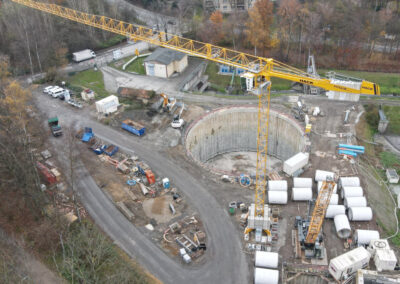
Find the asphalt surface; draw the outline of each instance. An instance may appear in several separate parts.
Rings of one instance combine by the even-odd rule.
[[[137,260],[140,264],[164,283],[246,283],[250,281],[249,267],[246,255],[242,252],[240,236],[226,210],[222,209],[214,197],[209,191],[218,189],[218,185],[212,188],[190,174],[187,170],[168,158],[158,149],[147,141],[145,145],[141,142],[140,138],[125,132],[116,130],[104,125],[89,117],[85,110],[78,110],[57,99],[53,99],[46,95],[40,93],[41,89],[34,92],[37,107],[45,116],[58,115],[61,125],[75,127],[91,126],[95,135],[117,145],[126,152],[135,153],[150,165],[158,176],[168,176],[174,184],[184,195],[188,202],[189,206],[194,206],[203,222],[208,239],[204,264],[186,265],[177,262],[171,258],[141,232],[145,228],[137,228],[124,217],[108,197],[97,185],[84,166],[80,163],[77,171],[76,187],[80,194],[81,200],[91,216],[104,232],[131,257]],[[65,143],[65,138],[51,138],[50,139],[54,146],[62,148]],[[60,150],[59,160],[67,165],[67,154]],[[88,155],[92,154],[88,151]]]

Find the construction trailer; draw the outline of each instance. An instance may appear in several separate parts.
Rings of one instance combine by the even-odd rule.
[[[371,254],[363,247],[359,247],[352,250],[335,258],[331,259],[329,266],[329,272],[335,280],[340,281],[348,279],[354,275],[357,271],[357,270],[366,268],[368,266],[371,256]]]

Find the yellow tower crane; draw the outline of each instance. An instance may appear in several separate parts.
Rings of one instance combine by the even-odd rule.
[[[67,8],[59,5],[30,0],[10,0],[17,3],[76,22],[125,36],[131,40],[138,41],[144,41],[159,46],[171,49],[219,63],[242,69],[247,71],[246,78],[248,89],[258,96],[258,124],[257,147],[256,182],[254,216],[264,218],[265,191],[267,180],[267,164],[268,124],[270,101],[271,77],[280,78],[332,91],[371,95],[380,95],[379,86],[371,82],[362,81],[359,89],[343,86],[325,78],[318,78],[313,75],[270,58],[259,57],[229,49],[158,31],[142,26],[121,21],[103,16],[94,15]]]

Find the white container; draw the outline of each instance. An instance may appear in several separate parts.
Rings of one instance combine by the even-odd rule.
[[[331,197],[329,205],[338,205],[339,199],[339,195],[337,194],[332,194]]]
[[[183,255],[183,258],[184,262],[188,264],[191,263],[191,258],[188,254],[184,254],[186,255]]]
[[[293,178],[293,187],[296,188],[312,188],[312,178],[299,178],[295,177],[297,178]]]
[[[310,188],[293,188],[292,191],[292,200],[295,201],[307,201],[312,200],[312,189]]]
[[[278,284],[279,282],[279,272],[280,271],[276,270],[261,268],[255,268],[254,277],[254,284]]]
[[[393,250],[389,249],[386,249],[382,250],[376,250],[376,252],[374,256],[374,262],[377,269],[380,272],[384,270],[389,270],[393,271],[394,270],[396,266],[397,260],[396,256]]]
[[[367,249],[370,253],[373,258],[377,250],[390,249],[390,246],[387,240],[383,239],[374,239],[376,240],[371,240]]]
[[[318,192],[319,193],[322,187],[323,183],[324,182],[320,181],[318,183],[318,188],[317,186]],[[336,194],[337,192],[337,186],[336,182],[334,188],[333,193]]]
[[[334,175],[336,175],[332,172],[324,171],[320,170],[316,170],[315,175],[315,180],[316,182],[321,181],[326,181],[329,176],[332,180],[334,179]]]
[[[363,230],[357,229],[354,234],[354,241],[359,245],[369,245],[371,241],[371,240],[375,240],[380,238],[379,232],[375,230]]]
[[[288,189],[287,181],[285,180],[272,180],[268,181],[268,190],[271,191],[287,191]]]
[[[256,267],[265,268],[274,268],[274,269],[278,268],[279,256],[279,254],[275,252],[257,251],[256,250],[255,257],[255,265]]]
[[[344,215],[346,210],[344,205],[328,205],[325,216],[325,218],[333,218],[337,215]]]
[[[373,213],[371,208],[369,207],[350,207],[348,210],[348,216],[350,221],[368,221],[372,220],[373,216]]]
[[[366,207],[367,205],[367,199],[364,197],[346,197],[344,200],[344,205],[347,207]]]
[[[78,52],[73,53],[73,61],[78,62],[80,62],[89,59],[94,58],[96,57],[95,53],[91,50],[90,49],[86,49]]]
[[[98,113],[109,114],[117,111],[119,104],[118,96],[117,98],[114,94],[103,99],[96,102],[96,108]]]
[[[347,187],[359,187],[360,185],[360,179],[357,177],[340,177],[339,182],[339,184],[340,188]]]
[[[359,247],[348,252],[330,260],[329,267],[329,273],[338,281],[344,280],[358,271],[358,269],[362,269],[368,266],[371,256],[369,252],[363,247]]]
[[[283,167],[283,171],[290,176],[294,175],[292,174],[294,173],[308,164],[309,159],[309,155],[310,154],[301,152],[293,156],[284,162]]]
[[[270,204],[287,204],[288,196],[288,195],[287,191],[268,191],[268,200]]]
[[[360,187],[343,187],[341,193],[341,198],[352,197],[362,197],[363,195],[363,189]]]
[[[349,237],[351,233],[351,230],[349,222],[347,216],[344,214],[339,214],[341,215],[337,215],[334,217],[334,221],[337,234],[339,237],[340,238],[344,239]]]

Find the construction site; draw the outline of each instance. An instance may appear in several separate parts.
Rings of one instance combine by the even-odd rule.
[[[134,59],[129,61],[119,58],[113,61],[114,66],[93,64],[96,72],[101,72],[107,97],[98,98],[87,84],[82,94],[64,94],[63,100],[56,100],[59,91],[37,84],[32,91],[41,118],[53,136],[40,152],[47,150],[52,153],[70,143],[75,151],[78,175],[71,182],[72,162],[68,165],[68,154],[57,153],[53,159],[43,156],[38,168],[50,194],[65,204],[75,182],[82,204],[82,216],[73,216],[73,210],[67,210],[72,222],[89,216],[117,245],[163,283],[365,283],[400,283],[400,249],[393,240],[399,229],[397,209],[399,200],[389,183],[376,172],[378,166],[364,157],[366,149],[357,132],[365,109],[362,97],[380,97],[380,88],[374,82],[331,74],[329,78],[319,77],[313,55],[309,55],[309,65],[306,72],[269,58],[260,57],[193,40],[145,27],[73,10],[53,4],[28,0],[11,0],[17,5],[21,5],[79,23],[125,36],[131,41]],[[213,96],[204,73],[207,61],[241,70],[244,95],[223,97]],[[282,95],[271,95],[271,78],[280,78],[296,83],[299,88]],[[130,73],[118,68],[139,59],[141,53],[146,54],[143,64],[146,75]],[[143,42],[147,44],[143,49],[135,46]]]

